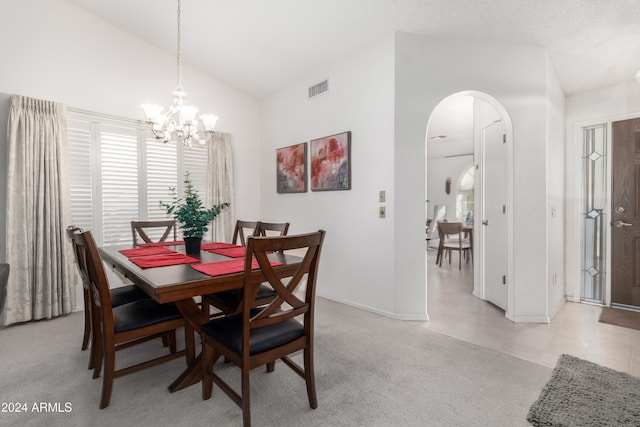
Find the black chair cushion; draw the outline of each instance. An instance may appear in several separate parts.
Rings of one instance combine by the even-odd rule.
[[[115,324],[115,332],[122,332],[140,328],[175,319],[180,319],[182,316],[174,303],[160,304],[150,298],[145,300],[129,303],[113,308]]]
[[[139,301],[151,298],[147,294],[135,285],[127,285],[129,286],[124,286],[110,289],[111,293],[112,301],[112,306],[115,307],[125,304],[138,301]]]
[[[302,324],[294,319],[290,319],[277,324],[255,329],[251,331],[250,344],[250,354],[260,353],[285,344],[294,340],[304,335],[304,328]],[[240,355],[242,347],[242,313],[237,313],[218,319],[214,320],[202,326],[203,332],[231,349]]]
[[[239,302],[242,289],[231,289],[233,290],[223,291],[208,295],[208,297],[222,305],[228,307],[235,307]],[[275,298],[278,294],[270,287],[261,283],[256,299],[269,298]]]

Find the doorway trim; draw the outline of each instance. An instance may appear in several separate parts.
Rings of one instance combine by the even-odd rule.
[[[566,283],[565,292],[567,301],[601,305],[596,303],[581,301],[582,285],[582,262],[584,238],[584,219],[579,216],[585,202],[584,195],[584,179],[582,171],[583,153],[583,128],[600,124],[606,124],[606,145],[607,153],[612,153],[612,122],[640,118],[640,112],[622,114],[575,122],[571,130],[571,155],[567,178],[573,177],[566,187],[566,194],[572,194],[577,195],[567,201],[566,229],[565,233],[566,259],[565,271]],[[612,239],[611,220],[606,222],[607,236],[605,240],[606,271],[605,286],[605,306],[611,306],[611,255]],[[612,184],[612,156],[608,154],[607,159],[606,212],[607,218],[611,218]],[[568,202],[573,199],[573,203]]]
[[[440,100],[430,113],[425,134],[425,180],[427,175],[426,161],[428,153],[428,132],[433,113],[442,102],[458,96],[470,96],[478,100],[483,101],[493,107],[501,117],[505,124],[508,162],[507,167],[507,206],[506,210],[507,220],[507,275],[506,279],[507,289],[507,308],[505,312],[505,317],[514,322],[515,302],[514,263],[513,253],[514,245],[514,218],[513,193],[514,189],[513,146],[514,142],[513,124],[510,115],[501,103],[494,97],[484,92],[473,90],[466,90],[454,93]],[[484,288],[481,278],[480,261],[485,255],[479,252],[478,248],[482,247],[480,237],[481,221],[477,220],[474,223],[474,236],[479,236],[474,241],[474,253],[473,262],[474,274],[473,295],[480,299],[484,300]],[[474,162],[476,168],[481,167],[478,157],[480,142],[474,132]],[[480,197],[482,189],[480,188]]]

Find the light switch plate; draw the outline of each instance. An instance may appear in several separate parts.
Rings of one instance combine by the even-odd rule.
[[[382,189],[379,193],[379,202],[384,203],[386,200],[386,192],[383,190]]]
[[[385,206],[380,206],[379,209],[379,217],[381,218],[385,218],[386,216],[386,210]]]

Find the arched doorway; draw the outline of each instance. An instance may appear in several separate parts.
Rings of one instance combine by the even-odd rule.
[[[445,188],[446,180],[454,179],[459,182],[467,171],[470,163],[475,169],[473,196],[472,228],[474,239],[473,276],[473,295],[490,302],[504,310],[506,317],[512,319],[513,305],[513,197],[513,160],[512,150],[513,132],[510,118],[503,106],[494,98],[485,93],[474,91],[464,91],[452,95],[442,100],[430,114],[425,142],[426,164],[425,182],[427,206],[426,216],[429,217],[431,207],[436,204],[449,204],[447,219],[468,221],[469,212],[462,212],[457,203],[460,199],[456,193],[451,199],[442,198],[438,188]],[[445,171],[445,175],[433,178],[436,170]],[[438,267],[427,261],[427,270]]]

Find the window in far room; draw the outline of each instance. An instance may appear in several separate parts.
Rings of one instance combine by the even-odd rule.
[[[472,220],[474,215],[474,175],[475,169],[472,164],[463,174],[458,187],[456,202],[456,217],[465,220]]]

